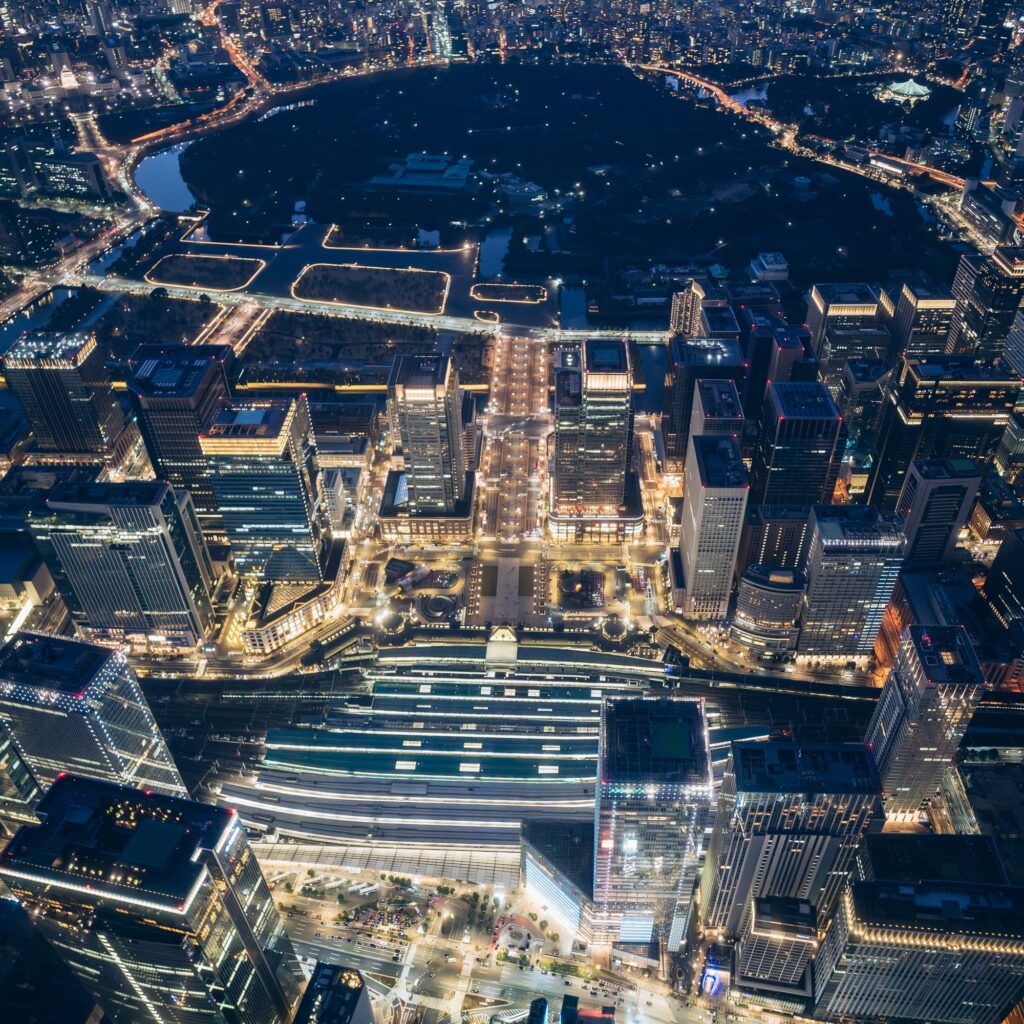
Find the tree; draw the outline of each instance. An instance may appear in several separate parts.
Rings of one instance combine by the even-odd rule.
[[[542,931],[546,931],[549,922],[545,919],[539,920],[539,926]]]

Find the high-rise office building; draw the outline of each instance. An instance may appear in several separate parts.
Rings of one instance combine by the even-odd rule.
[[[811,337],[811,349],[820,362],[828,363],[826,334],[829,329],[853,330],[876,327],[879,323],[882,309],[878,293],[869,285],[862,283],[831,283],[812,285],[807,310],[806,321]]]
[[[984,469],[989,465],[1021,392],[1021,378],[1000,364],[959,356],[902,358],[891,379],[878,430],[878,458],[869,483],[866,500],[886,512],[894,511],[911,461],[921,458],[963,458],[976,460]]]
[[[50,786],[62,771],[179,796],[188,794],[133,672],[121,652],[69,638],[21,632],[0,649],[0,720],[10,735],[20,757],[41,787]]]
[[[911,625],[903,632],[900,647],[872,717],[866,739],[874,751],[885,792],[886,811],[888,818],[916,820],[938,794],[944,771],[952,765],[961,740],[985,688],[985,679],[964,626]]]
[[[877,442],[877,427],[882,412],[893,367],[885,360],[852,360],[845,365],[839,378],[835,402],[844,422],[847,435],[847,442],[850,448],[873,451]]]
[[[736,607],[730,630],[730,638],[754,656],[763,657],[782,654],[795,648],[799,632],[799,620],[802,609],[806,580],[801,572],[794,569],[752,565],[739,578]]]
[[[741,441],[745,419],[742,407],[734,381],[727,379],[698,380],[695,389],[689,437],[702,436],[729,436]]]
[[[1024,623],[1024,529],[1009,529],[999,547],[992,565],[987,574],[983,588],[983,595],[990,609],[1004,628],[1009,629],[1012,623]]]
[[[12,345],[3,358],[5,378],[24,408],[32,429],[36,449],[48,453],[95,455],[102,459],[110,456],[123,433],[124,417],[103,364],[103,358],[94,336],[83,333],[62,334],[49,332],[32,332],[25,334]]]
[[[745,370],[745,361],[738,344],[730,340],[674,337],[669,348],[670,368],[665,390],[662,426],[667,463],[675,472],[681,470],[686,458],[696,382],[700,380],[732,379],[741,393]]]
[[[128,390],[151,461],[158,478],[169,481],[177,492],[188,491],[201,524],[207,529],[217,529],[219,515],[209,476],[209,466],[200,446],[199,437],[212,423],[220,403],[228,395],[227,372],[233,360],[233,351],[229,345],[190,346],[169,346],[147,345],[137,350],[132,359],[133,371],[127,381]]]
[[[457,371],[447,356],[428,355],[424,356],[401,356],[396,359],[388,383],[388,408],[395,444],[401,446],[404,461],[409,511],[415,515],[452,513],[467,490],[467,466],[464,454],[461,411],[462,397]]]
[[[0,876],[62,959],[97,1002],[112,1024],[195,1024],[200,1021],[254,1024],[290,1024],[305,984],[300,964],[235,811],[92,779],[66,775],[55,782],[38,807],[43,823],[21,828],[0,861]]]
[[[897,303],[893,328],[893,351],[890,355],[906,354],[910,356],[932,356],[944,353],[957,306],[957,301],[949,291],[925,285],[904,283]]]
[[[0,835],[12,835],[14,830],[21,825],[38,821],[35,808],[42,793],[42,789],[15,744],[9,728],[0,714]]]
[[[320,961],[316,965],[292,1024],[375,1024],[375,1017],[369,991],[362,973],[354,967]]]
[[[782,506],[748,504],[746,520],[737,557],[736,574],[740,575],[753,565],[777,568],[804,568],[809,538],[810,507],[806,505]]]
[[[1013,413],[1007,424],[994,456],[993,465],[1000,475],[1010,484],[1015,484],[1024,469],[1024,411],[1017,410]]]
[[[700,900],[704,931],[711,938],[736,942],[733,983],[744,989],[803,1001],[812,995],[819,931],[834,912],[857,847],[869,831],[882,828],[881,786],[870,749],[860,744],[798,744],[788,741],[734,741],[724,778],[700,886]]]
[[[996,357],[1003,351],[1014,319],[1024,297],[1024,248],[998,246],[991,256],[962,254],[951,289],[957,305],[945,350],[951,354],[975,354],[983,358]]]
[[[664,698],[632,697],[609,699],[603,703],[597,791],[594,885],[595,941],[600,945],[645,946],[658,942],[662,956],[677,951],[684,938],[711,799],[711,760],[702,702]]]
[[[320,582],[326,551],[317,500],[315,452],[306,399],[302,397],[285,400],[255,399],[222,402],[209,428],[200,438],[200,448],[208,461],[211,485],[230,543],[235,566],[242,575],[271,581]]]
[[[135,649],[191,649],[205,642],[214,627],[211,593],[215,583],[213,567],[188,492],[177,493],[164,481],[129,481],[122,483],[85,483],[68,481],[53,488],[43,508],[29,515],[29,527],[38,550],[49,570],[79,633],[87,638],[129,644]]]
[[[842,419],[828,389],[818,382],[772,382],[767,389],[761,434],[753,462],[751,502],[764,505],[796,505],[831,500],[845,439]]]
[[[814,1017],[837,1021],[894,1020],[932,1021],[936,1024],[1001,1024],[1024,995],[1024,890],[979,882],[936,880],[913,882],[899,880],[853,881],[843,895],[824,941],[819,973],[822,979]]]
[[[693,279],[689,279],[682,289],[673,293],[670,310],[670,330],[690,338],[699,335],[702,310],[706,300],[724,306],[724,298],[718,300],[714,290]]]
[[[904,541],[900,517],[880,514],[873,506],[838,505],[819,505],[812,508],[809,548],[806,565],[808,584],[802,616],[798,652],[821,658],[839,657],[849,658],[870,656],[888,603],[902,567]]]
[[[732,587],[732,581],[749,492],[749,479],[737,440],[733,436],[696,435],[691,434],[686,469],[680,547],[685,589],[681,613],[687,618],[701,620],[726,619]]]
[[[571,348],[560,353],[560,363],[555,372],[555,461],[552,485],[552,510],[556,515],[615,516],[623,506],[633,441],[632,374],[627,343],[621,341],[588,339],[580,349]]]
[[[951,558],[961,531],[970,516],[982,478],[981,471],[973,461],[958,459],[920,459],[912,461],[895,513],[904,519],[903,531],[906,538],[905,553],[905,568],[914,570],[938,567]]]

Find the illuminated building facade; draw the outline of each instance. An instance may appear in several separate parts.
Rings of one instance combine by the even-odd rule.
[[[787,741],[744,741],[733,743],[700,884],[701,910],[705,932],[717,939],[735,942],[734,984],[744,989],[802,1002],[813,994],[813,968],[820,930],[833,914],[857,847],[867,833],[882,826],[881,786],[870,749],[860,744],[797,744]]]
[[[113,450],[124,428],[124,418],[103,365],[103,358],[94,336],[85,333],[65,334],[37,332],[24,334],[7,352],[3,360],[5,379],[23,406],[32,428],[35,446],[42,452],[84,454],[106,456]]]
[[[904,630],[900,647],[865,736],[874,751],[885,790],[885,805],[888,818],[916,820],[938,794],[944,773],[953,763],[961,740],[985,688],[985,679],[964,626],[911,625]]]
[[[41,787],[50,786],[62,771],[183,797],[188,794],[136,678],[122,652],[64,637],[21,632],[0,649],[0,720],[11,737],[17,753]]]
[[[42,824],[20,828],[0,863],[0,877],[32,916],[33,922],[114,1024],[198,1024],[202,1022],[290,1024],[305,983],[299,962],[238,817],[230,810],[90,779],[66,776],[56,781],[39,806]]]
[[[31,515],[29,526],[39,553],[50,571],[77,631],[86,638],[128,644],[136,650],[171,651],[190,649],[204,643],[215,625],[211,596],[216,581],[213,567],[188,492],[177,493],[164,481],[129,481],[122,483],[83,483],[68,481],[57,486],[47,499],[45,509]]]
[[[872,506],[844,505],[816,505],[811,512],[810,541],[806,566],[807,584],[798,649],[798,653],[824,658],[849,658],[869,656],[902,566],[904,541],[899,517],[882,515]]]
[[[738,441],[731,436],[696,436],[691,433],[686,471],[680,549],[685,588],[681,612],[687,618],[699,620],[722,620],[727,616],[734,569],[749,493],[749,477],[743,462]]]
[[[208,461],[211,485],[231,546],[235,566],[242,575],[276,581],[320,582],[325,543],[318,509],[313,437],[305,397],[295,399],[223,401],[207,431],[200,438],[200,448]]]
[[[845,439],[842,418],[829,391],[819,382],[772,382],[766,391],[761,434],[752,467],[752,500],[762,505],[795,505],[831,500]]]
[[[594,937],[596,945],[649,946],[656,942],[663,955],[677,951],[684,939],[711,800],[711,765],[703,702],[674,699],[638,697],[607,699],[602,709],[594,868]]]
[[[218,510],[210,481],[210,468],[201,448],[199,438],[212,423],[221,402],[228,394],[226,373],[233,359],[233,350],[227,345],[193,346],[153,346],[142,346],[132,358],[133,372],[128,379],[128,393],[138,416],[139,425],[157,477],[170,482],[177,492],[188,491],[200,521],[206,529],[216,525]]]

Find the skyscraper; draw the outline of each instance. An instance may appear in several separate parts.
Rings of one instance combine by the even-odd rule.
[[[62,771],[179,796],[188,794],[134,674],[121,651],[62,637],[21,632],[0,649],[0,720],[10,734],[18,754],[41,786],[50,786]]]
[[[663,698],[629,698],[608,699],[603,703],[597,793],[594,886],[595,941],[599,945],[649,946],[657,941],[663,954],[677,951],[684,937],[711,798],[711,763],[702,702]]]
[[[235,566],[242,575],[270,581],[320,582],[326,541],[320,524],[315,477],[314,445],[305,396],[296,399],[278,400],[262,399],[223,401],[207,431],[200,438],[200,448],[208,461],[212,488],[231,546]]]
[[[388,383],[388,412],[395,437],[393,443],[401,446],[404,461],[409,511],[414,515],[429,513],[451,513],[467,490],[467,467],[464,453],[461,414],[462,398],[457,371],[447,356],[426,355],[422,356],[400,356],[395,360]]]
[[[871,751],[859,744],[799,744],[781,741],[734,741],[719,799],[700,886],[703,927],[708,937],[736,942],[734,982],[741,988],[804,1000],[813,993],[813,967],[818,948],[819,931],[833,914],[858,844],[869,831],[882,828],[881,788]]]
[[[1024,297],[1024,249],[999,245],[991,256],[962,254],[953,282],[952,293],[957,302],[956,312],[950,329],[946,350],[950,354],[975,354],[983,358],[996,357],[1003,351],[1015,316]]]
[[[998,363],[959,356],[902,358],[890,382],[878,429],[878,458],[868,486],[866,500],[886,513],[895,510],[910,463],[917,458],[968,458],[988,467],[1021,392],[1021,378]]]
[[[885,792],[886,815],[891,819],[916,821],[938,792],[944,771],[952,765],[961,740],[985,688],[985,679],[964,626],[911,625],[903,632],[900,647],[870,722],[866,739],[874,751]]]
[[[209,466],[200,446],[199,437],[211,424],[221,401],[228,393],[226,372],[233,360],[233,350],[227,345],[191,346],[169,346],[148,345],[138,348],[132,359],[133,371],[128,379],[128,392],[138,416],[139,425],[157,477],[169,481],[177,492],[188,491],[201,524],[207,529],[217,526],[219,515],[209,476]]]
[[[994,456],[993,465],[1002,477],[1010,484],[1014,484],[1024,469],[1024,411],[1015,411],[1007,424]]]
[[[232,810],[91,779],[65,776],[56,781],[39,806],[42,824],[22,827],[0,861],[0,876],[63,960],[115,1024],[190,1024],[201,1021],[254,1024],[289,1024],[305,984],[300,965],[236,813]]]
[[[685,587],[682,614],[688,618],[700,620],[719,620],[727,617],[732,581],[749,492],[749,480],[738,442],[731,436],[696,436],[691,433],[686,472],[680,547]]]
[[[215,624],[210,594],[215,584],[214,571],[188,492],[177,493],[164,481],[130,481],[122,483],[85,483],[70,481],[58,485],[48,496],[44,509],[30,514],[29,527],[40,555],[49,569],[77,630],[87,638],[125,643],[139,649],[183,650],[204,643]]]
[[[735,383],[732,379],[711,379],[696,381],[690,428],[690,437],[701,436],[729,436],[741,441],[745,419]]]
[[[849,658],[870,656],[887,605],[902,566],[904,540],[899,517],[882,515],[872,506],[840,505],[818,505],[812,509],[810,529],[811,537],[806,566],[808,584],[802,617],[798,652],[824,658]]]
[[[807,310],[806,321],[811,337],[811,350],[821,363],[827,363],[829,356],[826,344],[826,334],[829,329],[854,330],[878,326],[881,310],[880,297],[872,287],[863,283],[829,283],[812,285]]]
[[[895,512],[904,518],[903,532],[906,538],[905,556],[907,569],[925,569],[939,566],[952,556],[961,530],[970,516],[982,477],[981,471],[972,460],[952,459],[918,459],[911,464]]]
[[[999,547],[992,565],[987,574],[983,588],[983,595],[990,609],[1004,628],[1009,629],[1013,623],[1024,623],[1024,529],[1010,529],[1007,533]]]
[[[552,510],[558,516],[614,516],[620,513],[624,500],[633,439],[632,376],[628,347],[625,342],[588,339],[580,349],[565,349],[555,372],[555,464],[552,485]]]
[[[852,881],[843,897],[823,945],[825,954],[818,969],[822,979],[814,1016],[834,1021],[895,1020],[933,1021],[937,1024],[1001,1024],[1024,994],[1024,890],[1001,885],[931,879],[923,881]]]
[[[945,352],[949,333],[957,307],[957,301],[948,291],[928,286],[904,283],[897,303],[893,328],[894,355],[904,353],[910,356],[923,356],[938,355]]]
[[[24,408],[32,428],[36,449],[48,453],[95,455],[102,459],[110,456],[122,434],[124,418],[103,365],[103,358],[94,336],[83,333],[64,334],[45,332],[25,333],[11,346],[3,360],[5,378]]]
[[[831,499],[842,454],[843,422],[834,401],[826,388],[820,382],[772,382],[766,392],[762,430],[753,463],[751,501],[764,505],[798,505]]]
[[[674,337],[670,346],[670,370],[665,390],[662,426],[667,463],[675,471],[681,471],[687,454],[695,388],[697,380],[732,379],[741,393],[745,370],[744,359],[738,344],[729,340],[681,337]]]

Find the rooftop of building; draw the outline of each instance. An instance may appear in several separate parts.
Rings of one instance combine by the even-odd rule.
[[[865,744],[802,744],[781,740],[777,741],[740,741],[732,743],[732,757],[738,792],[755,792],[820,794],[878,794],[882,789],[872,753]]]
[[[22,688],[50,691],[76,696],[82,695],[96,674],[114,654],[109,648],[74,639],[47,634],[21,631],[0,649],[0,688],[7,682]]]
[[[955,480],[981,478],[982,472],[979,464],[970,459],[955,459],[916,459],[912,464],[917,473],[925,480]]]
[[[970,882],[998,885],[1007,885],[1006,872],[994,841],[990,835],[941,835],[928,833],[891,832],[866,835],[862,853],[875,879],[917,884],[923,881]]]
[[[955,384],[977,381],[987,383],[1019,383],[1019,379],[1006,367],[1000,363],[963,355],[924,355],[917,357],[904,356],[909,370],[919,381]]]
[[[842,377],[855,386],[876,386],[884,382],[891,373],[893,368],[891,364],[884,360],[878,359],[852,359],[847,361],[842,370]]]
[[[279,436],[294,407],[294,401],[285,399],[253,399],[249,400],[234,400],[222,402],[211,424],[203,437],[222,439],[271,439]]]
[[[727,305],[718,307],[705,307],[702,311],[702,323],[712,334],[739,334],[739,325],[736,317],[731,307]]]
[[[817,939],[818,935],[817,909],[809,900],[796,897],[780,895],[768,895],[754,898],[754,922],[755,932],[764,929],[777,933],[796,936],[807,935]]]
[[[994,251],[992,257],[995,262],[1001,269],[1015,277],[1024,275],[1024,246],[999,245]]]
[[[742,367],[745,361],[738,342],[730,338],[695,338],[676,335],[671,339],[670,354],[673,365],[682,366],[731,366]]]
[[[846,283],[820,283],[813,286],[812,292],[817,294],[827,306],[839,305],[844,306],[877,306],[879,299],[875,290],[866,283],[860,282]]]
[[[86,882],[97,898],[167,902],[169,910],[182,910],[204,868],[199,852],[214,847],[233,818],[233,810],[96,780],[60,774],[39,805],[40,825],[23,827],[7,847],[0,862],[0,871],[13,870],[49,881],[57,889],[69,885],[78,889]]]
[[[862,882],[852,884],[852,899],[856,915],[864,925],[879,927],[890,927],[904,934],[910,930],[962,935],[968,933],[975,939],[989,936],[1024,938],[1024,889],[980,884],[934,881],[912,884],[890,881]]]
[[[368,1003],[369,998],[363,977],[358,969],[341,964],[318,961],[309,980],[305,993],[293,1020],[293,1024],[350,1024],[362,999],[367,1010],[366,1021],[373,1021],[373,1015]]]
[[[68,480],[58,484],[49,495],[48,503],[51,507],[59,504],[74,505],[115,506],[122,507],[159,505],[163,500],[170,486],[166,481],[154,480],[128,480],[120,482],[107,482]]]
[[[203,346],[199,349],[183,346],[176,348],[157,346],[145,346],[137,351],[133,359],[134,371],[128,379],[129,389],[142,396],[161,398],[192,398],[211,375],[219,373],[221,366],[230,361],[233,352],[229,345],[219,346]],[[208,350],[222,350],[217,354]]]
[[[709,435],[691,437],[699,470],[701,486],[707,488],[740,488],[749,487],[749,475],[743,460],[739,444],[733,437]]]
[[[783,325],[774,327],[772,332],[773,338],[773,344],[781,350],[794,349],[801,350],[805,349],[809,333],[806,328],[795,325]]]
[[[848,542],[854,540],[886,540],[892,542],[902,539],[902,517],[892,514],[882,514],[874,505],[815,505],[811,512],[824,542]]]
[[[587,373],[617,374],[625,374],[629,372],[630,367],[627,343],[621,340],[613,339],[592,339],[585,340],[583,356]]]
[[[382,518],[393,519],[402,516],[408,516],[408,481],[406,473],[399,470],[390,470],[386,478],[379,513]],[[467,476],[463,497],[456,504],[454,510],[449,513],[430,510],[421,513],[415,518],[426,519],[466,519],[472,517],[476,476],[471,471]]]
[[[582,402],[582,382],[581,373],[577,368],[560,367],[555,370],[555,403],[558,408],[571,408],[580,406]]]
[[[742,404],[734,381],[730,379],[702,379],[697,381],[696,392],[705,419],[743,419]]]
[[[831,394],[823,384],[817,381],[776,381],[769,384],[769,392],[778,417],[793,419],[839,419],[839,413]]]
[[[397,357],[394,362],[389,379],[389,387],[401,386],[408,388],[434,388],[445,384],[448,372],[449,360],[447,356],[432,354],[406,355]]]
[[[914,305],[935,308],[955,308],[956,302],[949,289],[930,283],[904,283],[901,294],[906,296]]]
[[[709,755],[702,701],[662,698],[617,698],[606,701],[603,712],[602,757],[602,780],[607,783],[642,783],[700,785],[709,784]]]
[[[795,523],[808,523],[811,509],[809,505],[782,505],[774,504],[760,505],[752,504],[747,507],[746,517],[747,523],[756,526],[771,522],[789,521]]]
[[[84,332],[69,332],[29,331],[22,334],[11,346],[4,355],[4,362],[8,365],[18,364],[24,365],[57,361],[75,363],[81,358],[81,354],[93,341],[92,335]]]
[[[904,635],[904,642],[908,641],[913,645],[919,662],[928,681],[936,685],[982,686],[986,681],[965,628],[959,625],[929,625],[909,625]]]
[[[784,269],[788,268],[788,262],[781,252],[759,252],[756,257],[756,261],[767,268]]]
[[[806,578],[802,572],[794,568],[780,568],[772,566],[758,565],[750,565],[742,575],[741,581],[763,589],[784,592],[802,592],[806,585]]]

